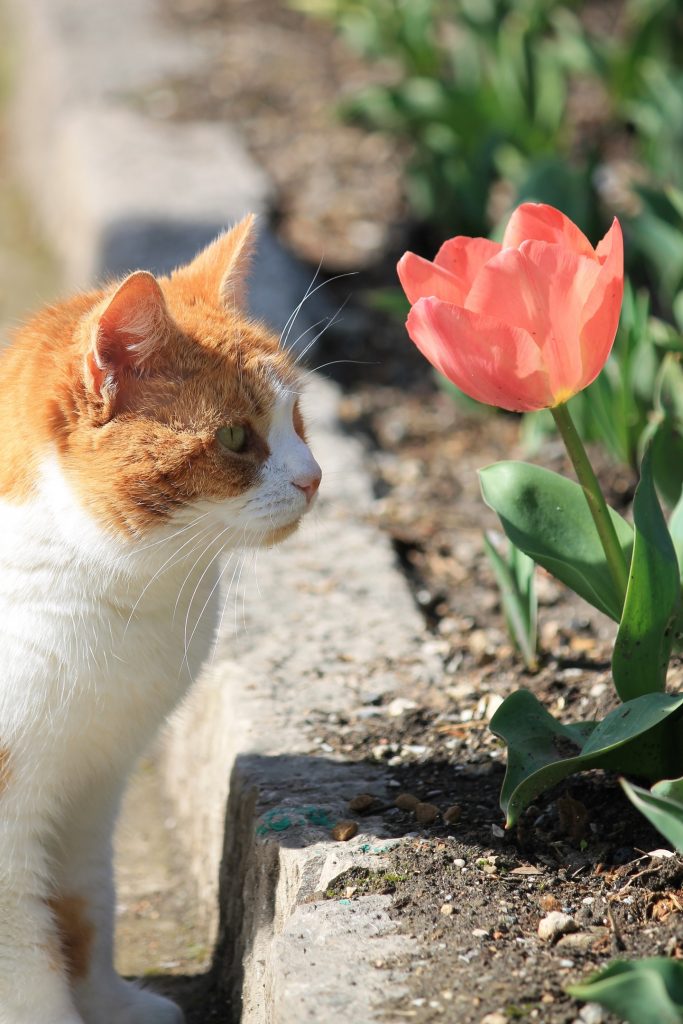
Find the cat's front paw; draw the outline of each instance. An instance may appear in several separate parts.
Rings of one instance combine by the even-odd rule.
[[[177,1005],[168,999],[146,990],[135,990],[135,996],[134,1001],[119,1010],[111,1019],[111,1024],[184,1024],[185,1019],[183,1013]]]
[[[114,1004],[111,997],[107,1000],[99,1000],[97,1008],[93,1013],[84,1008],[83,1015],[87,1024],[184,1024],[184,1015],[178,1006],[170,1000],[145,989],[141,989],[123,981],[119,993],[120,997]]]

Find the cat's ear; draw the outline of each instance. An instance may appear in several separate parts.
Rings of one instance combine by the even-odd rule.
[[[193,292],[200,295],[205,301],[229,308],[242,305],[245,297],[246,281],[255,244],[255,214],[248,214],[232,228],[219,236],[202,251],[190,264],[176,272],[177,276],[186,280]]]
[[[122,376],[127,372],[141,369],[160,348],[168,335],[171,323],[161,288],[152,274],[139,270],[127,277],[105,304],[98,310],[92,327],[90,347],[86,355],[85,370],[88,385],[103,399],[107,393],[112,397],[118,390]]]

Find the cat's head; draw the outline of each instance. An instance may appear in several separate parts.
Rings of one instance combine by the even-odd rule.
[[[194,261],[161,279],[138,271],[104,293],[76,324],[74,362],[54,397],[50,412],[51,430],[62,472],[88,512],[111,531],[133,538],[201,516],[225,529],[225,543],[258,545],[276,542],[292,532],[312,503],[322,474],[308,446],[299,401],[299,381],[292,357],[279,346],[276,336],[241,312],[241,295],[251,248],[254,218],[248,217],[205,249]]]

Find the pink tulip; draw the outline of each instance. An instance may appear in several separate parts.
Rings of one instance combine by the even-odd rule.
[[[623,293],[623,239],[617,218],[596,249],[569,219],[550,205],[525,203],[512,214],[501,244],[483,238],[455,237],[445,242],[432,263],[408,251],[400,260],[397,273],[411,305],[406,327],[412,340],[431,363],[464,392],[478,401],[513,411],[529,411],[561,404],[594,381],[608,358],[617,329]]]

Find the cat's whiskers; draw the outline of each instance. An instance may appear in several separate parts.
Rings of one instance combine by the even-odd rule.
[[[203,613],[209,603],[218,581],[214,585],[199,614],[193,630],[188,641],[188,629],[191,610],[198,590],[204,578],[220,556],[224,548],[224,536],[234,533],[234,528],[226,527],[218,536],[213,543],[221,542],[221,547],[212,555],[196,583],[187,606],[184,627],[184,653],[181,665],[186,664],[189,672],[190,668],[188,658],[189,647],[199,625]],[[202,555],[213,545],[209,544]],[[194,568],[194,566],[186,578],[186,582]],[[179,597],[175,604],[177,609]],[[218,579],[220,580],[220,573]]]
[[[284,349],[288,347],[288,340],[297,317],[306,301],[327,284],[346,277],[355,276],[357,272],[344,272],[320,282],[317,286],[313,287],[318,277],[322,263],[322,259],[303,297],[290,315],[280,336],[279,342],[279,346]]]
[[[259,546],[254,548],[252,552],[252,570],[256,585],[258,594],[260,594],[260,589],[258,583],[256,568],[259,551],[262,540],[265,535],[263,533],[260,539],[259,537]],[[248,628],[246,620],[246,608],[244,608],[244,630],[248,632]],[[246,588],[244,592],[244,599],[246,603]]]
[[[341,315],[350,297],[346,297],[332,316],[330,316],[324,326],[306,345],[297,355],[293,363],[294,368],[299,365],[316,342],[323,336],[326,331],[340,322]]]
[[[223,540],[226,534],[234,533],[234,527],[226,527],[206,545],[195,560],[185,577],[179,589],[173,609],[172,621],[174,621],[180,602],[183,591],[188,582],[191,578],[194,570],[214,544],[220,542],[224,545]],[[188,607],[188,612],[197,589],[213,560],[215,556],[212,555],[199,580],[190,600]]]
[[[230,581],[227,588],[223,605],[216,632],[215,640],[211,656],[211,665],[213,665],[219,644],[224,618],[233,584],[238,569],[239,561],[239,557],[235,563]],[[233,555],[239,555],[240,549],[236,547],[230,556],[232,560]]]
[[[285,348],[287,344],[287,340],[292,327],[303,305],[309,296],[321,270],[322,264],[322,256],[311,281],[308,286],[302,298],[288,318],[278,339],[278,347]]]
[[[239,566],[239,571],[235,588],[234,615],[234,635],[238,635],[238,600],[243,571],[246,558],[246,549],[243,548],[242,555]],[[246,621],[244,607],[243,610],[243,616],[246,626]]]
[[[258,558],[260,551],[260,547],[254,548],[254,558],[253,563],[254,579],[256,587],[257,594],[260,599],[263,598],[263,592],[262,592],[258,577],[258,570],[257,568]]]
[[[312,375],[332,366],[345,364],[363,366],[376,366],[381,365],[376,361],[366,361],[347,359],[340,359],[330,361],[321,365],[309,369],[299,378],[303,383]]]
[[[291,346],[292,351],[295,351],[299,343],[309,332],[313,331],[322,324],[326,325],[324,326],[321,333],[330,325],[330,321],[333,317],[325,316],[311,325],[301,332]],[[311,341],[307,342],[305,347],[302,353],[297,354],[296,361],[292,364],[295,366],[308,350],[318,339],[320,335],[316,335]]]
[[[169,568],[179,560],[183,551],[188,545],[201,544],[203,540],[214,527],[209,525],[200,530],[198,533],[193,535],[175,550],[156,571],[144,587],[136,601],[131,611],[124,630],[124,639],[136,611],[145,594],[152,585],[160,576],[165,569]],[[193,546],[189,554],[197,549]]]
[[[195,526],[202,520],[211,514],[212,510],[209,510],[197,516],[188,523],[173,533],[148,544],[137,547],[124,557],[130,558],[137,557],[139,553],[149,550],[171,541]]]
[[[187,625],[191,606],[194,598],[194,593],[191,599],[187,613],[185,629],[185,643],[184,662],[187,663],[188,652],[193,639],[202,617],[210,601],[229,567],[235,553],[233,550],[228,557],[223,567],[220,571],[214,584],[200,611],[189,639],[187,639]],[[222,550],[214,556],[207,569],[212,565],[214,561],[220,557]]]
[[[239,592],[239,587],[247,551],[246,536],[246,527],[243,527],[242,542],[238,549],[238,559],[235,565],[235,569],[231,578],[223,610],[224,615],[231,594],[234,590],[234,598],[233,605],[235,622],[233,627],[235,636],[237,633],[237,604]],[[222,624],[222,616],[219,625],[219,631]]]

